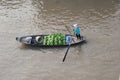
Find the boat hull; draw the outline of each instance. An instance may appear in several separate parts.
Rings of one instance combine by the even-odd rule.
[[[30,36],[17,37],[16,36],[16,41],[20,42],[21,43],[29,46],[42,47],[60,47],[69,46],[69,44],[65,43],[67,44],[61,45],[41,45],[35,41],[35,38],[38,36],[43,36],[41,37],[46,36],[48,35],[28,35]],[[71,41],[70,45],[75,45],[85,42],[85,38],[82,36],[81,35],[81,39],[77,39],[76,36],[68,34],[65,35],[67,36],[71,36],[72,37],[72,41]],[[27,40],[28,40],[28,41],[27,42]],[[29,41],[30,40],[32,41]]]

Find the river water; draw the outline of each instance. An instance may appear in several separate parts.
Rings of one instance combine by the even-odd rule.
[[[120,0],[0,0],[0,57],[0,80],[119,80],[120,70],[120,42],[119,44],[120,38]],[[62,33],[68,33],[73,34],[72,28],[73,23],[77,23],[81,28],[81,35],[86,36],[87,43],[71,47],[64,63],[63,64],[62,60],[67,49],[68,48],[37,48],[25,46],[15,41],[16,36],[21,36],[35,34],[53,33],[57,32]]]

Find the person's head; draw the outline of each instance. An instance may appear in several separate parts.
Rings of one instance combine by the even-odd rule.
[[[73,27],[77,28],[78,26],[78,24],[73,24]]]

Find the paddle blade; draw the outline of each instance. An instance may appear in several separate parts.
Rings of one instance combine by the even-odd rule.
[[[67,50],[63,59],[63,63],[65,61],[68,51],[70,47],[70,44]]]

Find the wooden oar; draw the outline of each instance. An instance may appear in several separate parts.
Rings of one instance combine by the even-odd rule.
[[[64,58],[63,59],[63,63],[65,61],[67,54],[71,45],[69,42],[69,45],[65,54]],[[69,26],[65,26],[66,28],[69,32],[71,35],[71,32],[68,27]]]
[[[70,34],[72,34],[70,30],[68,29],[71,29],[67,26],[65,26],[67,30]]]
[[[71,44],[69,42],[69,45],[65,54],[64,58],[63,59],[63,63],[65,61],[67,54],[70,48]]]

